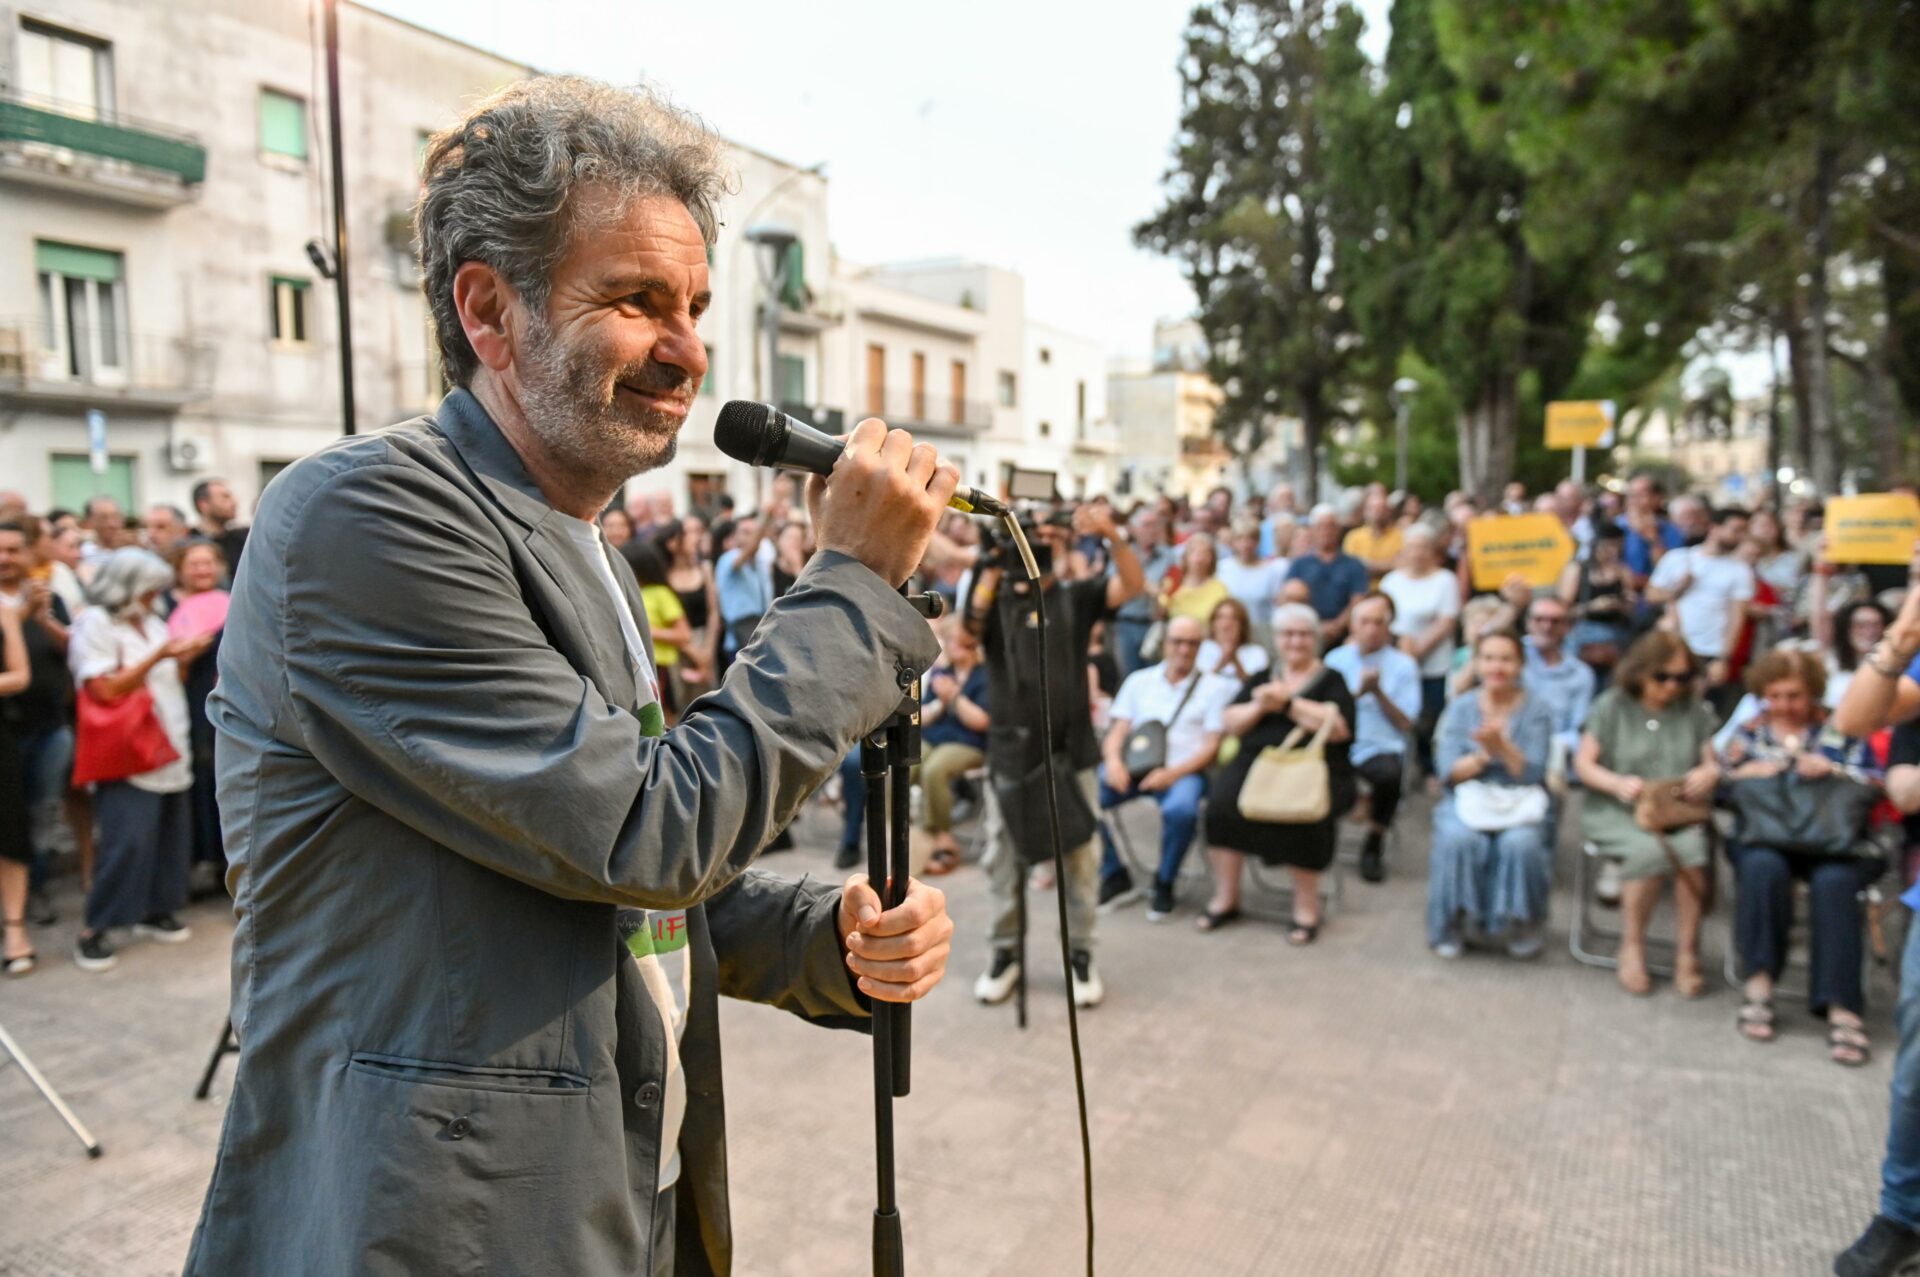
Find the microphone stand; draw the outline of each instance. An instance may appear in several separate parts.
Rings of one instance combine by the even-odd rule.
[[[918,674],[903,670],[900,674],[901,700],[887,720],[861,741],[861,774],[866,783],[865,819],[869,879],[888,910],[905,900],[910,874],[909,847],[912,771],[921,759],[921,684]],[[904,1243],[896,1193],[892,1100],[910,1094],[911,1006],[875,1000],[872,1004],[877,1192],[872,1235],[872,1260],[874,1277],[904,1277]],[[944,612],[944,600],[937,594],[912,595],[902,588],[903,597],[930,620]]]

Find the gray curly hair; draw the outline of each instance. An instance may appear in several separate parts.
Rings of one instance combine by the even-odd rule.
[[[454,385],[467,386],[478,366],[453,302],[453,277],[465,261],[481,261],[499,273],[537,316],[545,311],[551,271],[566,251],[579,217],[578,197],[584,189],[612,191],[618,199],[610,214],[619,215],[633,199],[667,194],[684,204],[710,245],[718,235],[717,200],[728,191],[723,142],[697,117],[672,106],[648,88],[620,88],[581,76],[539,76],[512,84],[477,103],[461,120],[429,139],[423,185],[415,210],[420,265],[446,377]]]
[[[116,619],[124,619],[133,612],[138,601],[147,594],[166,589],[174,584],[175,574],[164,560],[149,550],[137,547],[126,547],[115,551],[100,567],[85,591],[88,602],[106,611]]]

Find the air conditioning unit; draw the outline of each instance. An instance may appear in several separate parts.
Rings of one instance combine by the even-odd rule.
[[[176,434],[169,439],[167,451],[169,465],[175,472],[192,473],[204,470],[212,463],[213,442],[205,436],[188,434]]]

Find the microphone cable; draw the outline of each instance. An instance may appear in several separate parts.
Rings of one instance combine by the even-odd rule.
[[[1095,1218],[1091,1143],[1082,1053],[1073,988],[1074,977],[1066,897],[1069,880],[1064,858],[1051,725],[1051,692],[1047,651],[1048,623],[1046,600],[1040,584],[1041,572],[1016,514],[1010,511],[1002,517],[1035,591],[1039,653],[1039,684],[1041,707],[1041,741],[1045,759],[1046,801],[1055,872],[1061,960],[1067,993],[1067,1009],[1083,1168],[1087,1277],[1095,1277]]]

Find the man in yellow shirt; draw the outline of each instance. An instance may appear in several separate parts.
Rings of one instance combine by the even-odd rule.
[[[1375,582],[1394,568],[1402,548],[1403,531],[1393,520],[1387,493],[1375,484],[1367,490],[1362,505],[1363,523],[1346,534],[1343,543],[1344,552],[1361,560]]]

